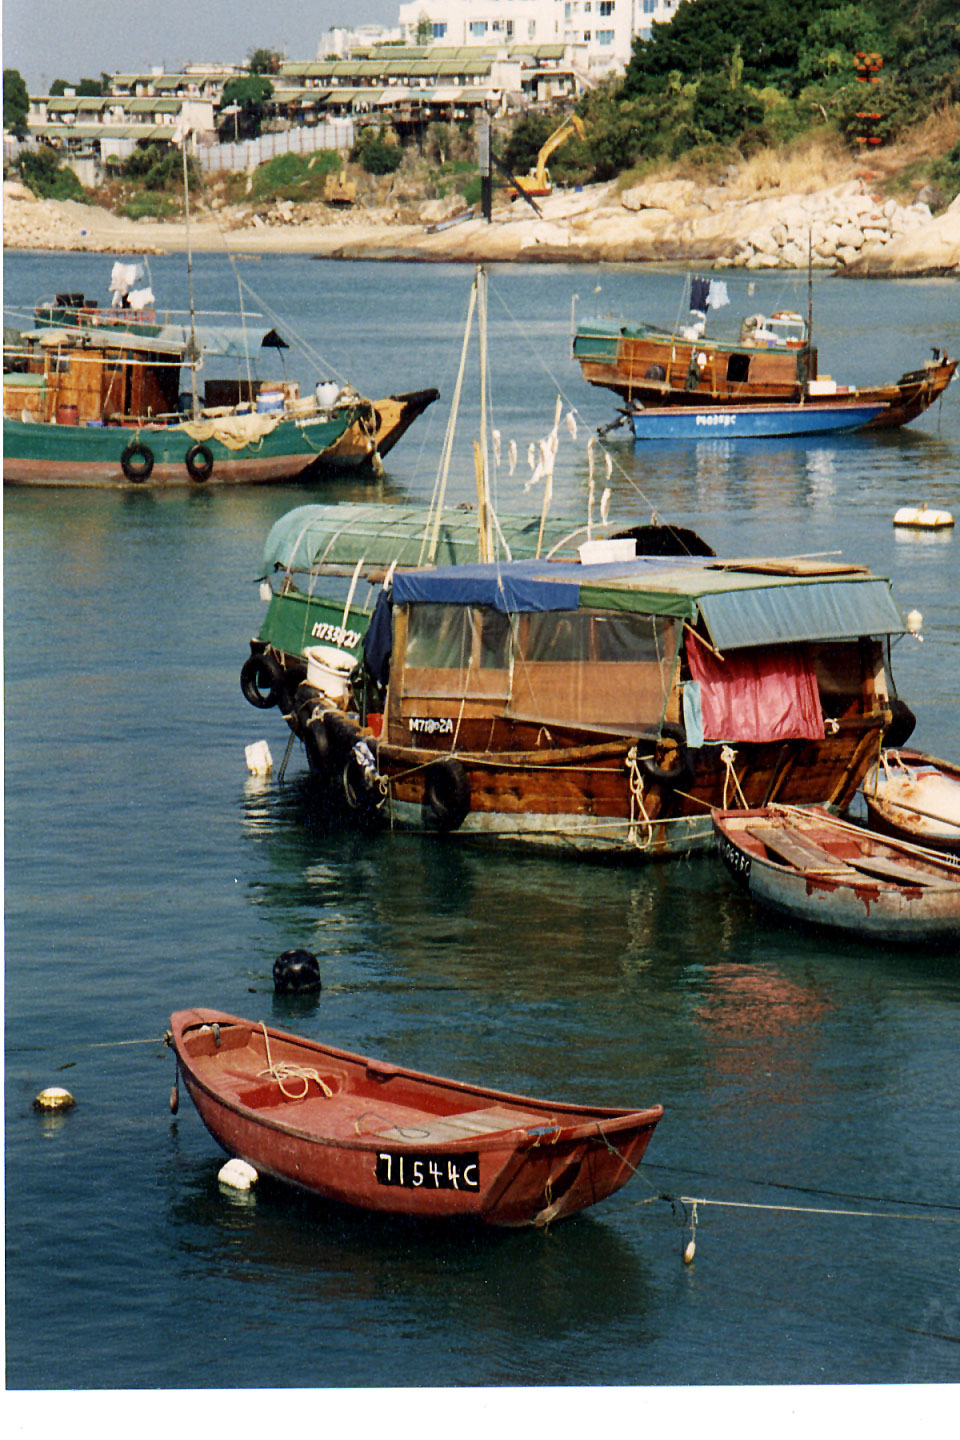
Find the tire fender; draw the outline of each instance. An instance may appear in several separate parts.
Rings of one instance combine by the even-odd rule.
[[[243,665],[240,674],[241,691],[250,704],[259,709],[268,709],[278,703],[282,677],[282,670],[278,662],[272,657],[264,653],[250,655]]]
[[[211,450],[205,444],[195,444],[186,452],[185,463],[187,471],[191,479],[198,483],[203,483],[209,478],[213,470],[214,458]]]
[[[126,478],[133,483],[143,483],[148,480],[153,470],[155,461],[153,453],[148,446],[138,440],[128,444],[123,451],[120,458],[121,467]]]
[[[349,809],[356,812],[363,812],[376,808],[380,799],[377,783],[378,775],[375,749],[368,740],[357,741],[348,755],[342,771],[342,779],[344,798]]]
[[[664,722],[661,728],[660,740],[671,740],[675,743],[678,760],[677,765],[667,768],[657,763],[654,755],[642,757],[638,762],[645,776],[654,783],[671,788],[688,784],[694,774],[694,768],[687,749],[685,735],[682,727],[671,722]]]
[[[431,763],[425,773],[424,802],[432,812],[438,824],[445,830],[455,830],[461,826],[471,807],[471,795],[469,782],[464,767],[458,759],[451,757]]]
[[[898,749],[905,744],[912,734],[916,725],[916,717],[908,705],[898,698],[890,697],[885,704],[892,714],[891,722],[884,732],[883,743],[886,748]]]

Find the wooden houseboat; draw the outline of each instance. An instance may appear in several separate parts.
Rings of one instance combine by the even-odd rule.
[[[743,321],[738,338],[718,339],[705,334],[705,311],[691,309],[691,323],[673,332],[642,322],[630,323],[619,320],[587,320],[576,326],[572,352],[587,383],[611,390],[629,405],[652,410],[662,407],[730,407],[834,402],[876,408],[863,422],[863,428],[897,428],[915,419],[941,396],[955,374],[958,362],[936,348],[930,360],[891,383],[869,386],[841,384],[818,371],[818,350],[811,340],[809,322],[793,311],[749,316]]]
[[[245,357],[245,333],[223,326],[201,332],[202,348],[188,326],[151,324],[136,312],[100,312],[75,308],[62,312],[78,323],[4,333],[3,476],[8,484],[128,486],[309,480],[326,472],[377,466],[409,426],[438,397],[436,389],[400,394],[372,402],[349,388],[331,384],[303,398],[297,381],[207,380],[202,394],[184,391],[182,371],[195,373],[193,355]]]
[[[855,566],[800,559],[718,559],[709,555],[626,557],[623,540],[598,564],[597,541],[582,556],[397,570],[381,593],[364,641],[364,664],[338,688],[323,685],[323,665],[305,674],[303,657],[266,645],[258,653],[287,722],[304,743],[309,765],[348,808],[393,826],[442,831],[497,845],[533,845],[618,858],[653,858],[713,845],[712,809],[785,803],[847,808],[884,742],[902,744],[914,726],[913,716],[896,696],[889,659],[890,640],[907,629],[887,581]]]

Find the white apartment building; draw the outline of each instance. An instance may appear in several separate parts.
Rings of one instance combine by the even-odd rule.
[[[634,35],[649,38],[652,24],[671,21],[680,0],[410,0],[399,8],[399,23],[408,44],[423,43],[454,46],[481,45],[565,44],[583,69],[595,75],[623,69],[629,61]]]
[[[389,28],[384,26],[369,24],[350,28],[333,26],[322,36],[316,54],[316,60],[323,60],[333,56],[344,58],[361,48],[377,47],[385,44],[400,42],[405,38],[400,27]]]

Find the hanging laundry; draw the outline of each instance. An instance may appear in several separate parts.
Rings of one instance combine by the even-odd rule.
[[[574,412],[570,409],[565,417],[565,421],[567,429],[572,439],[576,441],[577,435],[577,424]]]
[[[690,309],[705,315],[708,305],[708,296],[711,282],[702,276],[692,276],[691,284]]]
[[[517,462],[518,454],[516,441],[511,439],[508,446],[509,475],[513,476]]]
[[[707,304],[712,309],[721,308],[729,303],[727,283],[721,280],[711,280],[707,297]]]
[[[499,466],[501,455],[501,433],[498,429],[494,428],[491,432],[492,445],[495,463]]]

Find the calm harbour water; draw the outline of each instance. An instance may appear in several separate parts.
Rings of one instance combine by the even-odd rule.
[[[640,870],[484,854],[422,837],[345,835],[314,814],[304,760],[294,751],[283,785],[247,776],[243,746],[265,737],[279,762],[286,727],[243,702],[237,676],[262,612],[255,578],[266,529],[284,511],[309,499],[429,500],[455,376],[472,272],[452,266],[348,264],[286,256],[239,264],[244,279],[326,357],[330,370],[285,357],[288,373],[312,384],[335,367],[369,395],[438,384],[443,397],[394,450],[382,481],[169,494],[4,491],[6,1014],[6,1377],[9,1390],[893,1384],[960,1381],[960,1152],[956,1077],[960,1040],[960,957],[801,933],[758,916],[710,857]],[[639,1176],[609,1202],[545,1233],[457,1232],[347,1215],[273,1188],[231,1199],[216,1184],[222,1157],[184,1094],[177,1118],[168,1112],[174,1060],[160,1042],[171,1011],[198,1003],[268,1020],[342,1046],[480,1083],[575,1101],[667,1107]],[[614,442],[611,514],[657,515],[698,529],[721,554],[838,552],[892,577],[900,607],[924,612],[923,643],[900,641],[893,660],[900,692],[917,713],[917,747],[960,759],[960,536],[895,533],[893,511],[921,501],[960,513],[960,386],[904,432],[839,440],[645,448]],[[524,495],[527,446],[549,429],[558,392],[580,413],[576,443],[562,429],[553,505],[574,514],[586,506],[585,437],[614,415],[614,397],[587,388],[568,356],[571,307],[675,321],[683,303],[683,274],[618,268],[502,266],[490,270],[492,421],[520,450],[519,472],[498,482],[503,512],[540,506],[540,490]],[[842,282],[814,279],[821,370],[841,380],[885,380],[921,363],[933,344],[960,352],[956,281]],[[106,300],[111,257],[6,254],[4,304],[26,306],[67,287]],[[728,276],[733,312],[806,307],[806,276]],[[319,954],[325,989],[310,1002],[273,996],[272,959],[299,944]],[[237,308],[227,260],[203,255],[194,264],[198,306]],[[685,1229],[662,1193],[774,1208],[698,1207],[696,1262],[682,1264]],[[149,261],[158,302],[183,303],[186,262],[171,256]],[[450,498],[474,498],[469,400]],[[67,1085],[78,1105],[59,1119],[36,1114],[31,1099],[50,1084]]]

